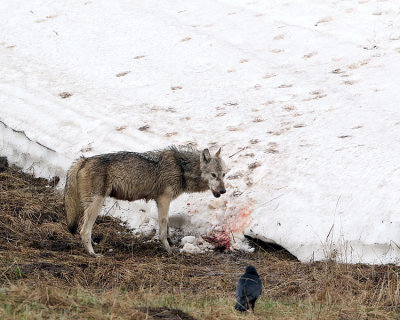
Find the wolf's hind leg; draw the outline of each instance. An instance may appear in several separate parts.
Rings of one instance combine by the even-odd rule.
[[[168,215],[169,207],[171,199],[168,195],[161,195],[157,200],[158,214],[159,230],[159,234],[160,240],[165,249],[169,254],[171,253],[171,249],[167,239],[168,233]]]
[[[92,229],[95,221],[97,217],[104,202],[105,197],[99,196],[95,196],[92,201],[87,207],[84,212],[83,224],[80,233],[83,243],[89,254],[95,257],[100,257],[101,255],[95,253],[93,249],[91,236],[92,234]]]

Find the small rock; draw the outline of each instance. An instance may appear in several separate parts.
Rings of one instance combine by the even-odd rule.
[[[190,243],[186,243],[182,249],[180,249],[180,252],[184,252],[194,254],[201,253],[201,249],[198,247]]]

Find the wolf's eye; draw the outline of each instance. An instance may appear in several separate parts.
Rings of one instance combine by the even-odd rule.
[[[214,178],[216,178],[216,174],[215,173],[211,173],[211,176]]]
[[[222,176],[225,177],[225,173],[224,172]]]

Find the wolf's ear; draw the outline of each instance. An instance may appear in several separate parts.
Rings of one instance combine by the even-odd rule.
[[[210,153],[208,149],[204,149],[202,152],[201,156],[201,160],[207,163],[210,162],[211,158],[211,157]]]
[[[221,146],[217,152],[216,151],[215,157],[219,157],[221,152]]]

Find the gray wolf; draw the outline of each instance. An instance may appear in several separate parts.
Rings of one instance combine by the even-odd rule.
[[[238,282],[237,286],[236,295],[237,302],[234,306],[236,310],[241,311],[247,311],[250,305],[254,313],[255,302],[262,293],[262,283],[260,278],[254,266],[248,266],[245,271],[245,272],[241,277]]]
[[[168,241],[168,214],[170,202],[183,193],[202,192],[209,189],[217,199],[226,192],[224,184],[224,177],[226,173],[226,166],[220,156],[221,148],[212,157],[208,149],[201,151],[188,147],[171,146],[163,150],[151,151],[143,153],[127,152],[120,152],[97,155],[89,158],[82,157],[73,163],[67,174],[64,196],[67,225],[71,233],[76,233],[78,226],[79,217],[83,212],[83,222],[80,233],[84,245],[90,255],[99,256],[93,251],[91,235],[93,225],[106,197],[111,197],[121,200],[135,201],[141,199],[148,200],[155,200],[158,208],[159,236],[161,243],[168,253],[172,253]]]

